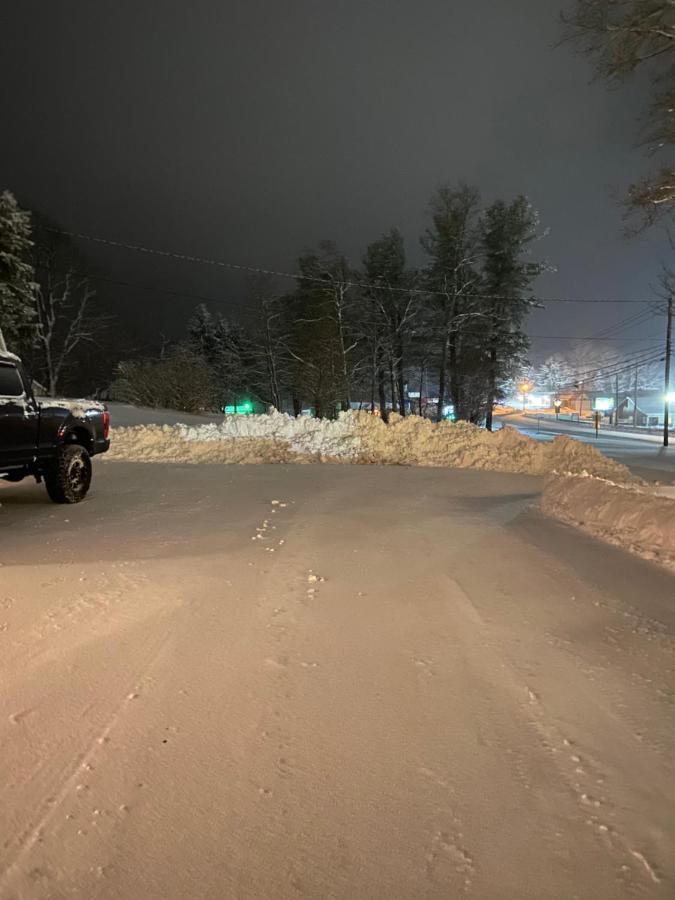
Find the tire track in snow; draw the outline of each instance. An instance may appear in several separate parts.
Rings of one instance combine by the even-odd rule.
[[[32,850],[41,842],[44,831],[60,810],[63,804],[81,778],[85,779],[94,768],[93,764],[97,756],[109,742],[111,734],[123,718],[128,705],[142,696],[142,685],[162,657],[174,631],[166,626],[150,658],[137,674],[130,688],[126,690],[125,697],[119,702],[103,728],[90,741],[86,748],[78,754],[75,763],[61,768],[55,778],[53,790],[36,802],[40,811],[36,821],[29,821],[5,848],[9,851],[8,857],[3,863],[3,870],[0,874],[0,897],[14,879],[26,874],[24,865]]]

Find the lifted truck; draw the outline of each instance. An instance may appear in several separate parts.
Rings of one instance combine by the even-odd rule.
[[[92,475],[91,456],[105,452],[109,449],[109,413],[102,404],[86,400],[36,399],[31,381],[27,378],[19,358],[4,351],[0,351],[0,478],[14,483],[32,475],[38,483],[44,480],[49,497],[56,503],[77,503],[87,495]]]

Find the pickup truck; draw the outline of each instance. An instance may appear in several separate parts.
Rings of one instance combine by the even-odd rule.
[[[109,449],[109,413],[103,405],[92,401],[45,398],[36,399],[32,381],[28,378],[18,357],[5,351],[0,351],[0,479],[16,483],[31,475],[39,483],[44,480],[49,497],[56,503],[76,503],[84,499],[89,489],[92,475],[91,456],[105,452]]]

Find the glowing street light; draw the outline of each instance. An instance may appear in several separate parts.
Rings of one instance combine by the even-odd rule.
[[[526,398],[527,394],[533,390],[534,386],[532,383],[524,379],[518,386],[518,391],[522,394],[523,412],[525,411],[526,403]]]

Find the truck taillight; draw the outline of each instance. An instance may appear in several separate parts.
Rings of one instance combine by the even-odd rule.
[[[104,439],[108,439],[109,435],[110,421],[110,414],[108,410],[103,411],[103,435]]]

